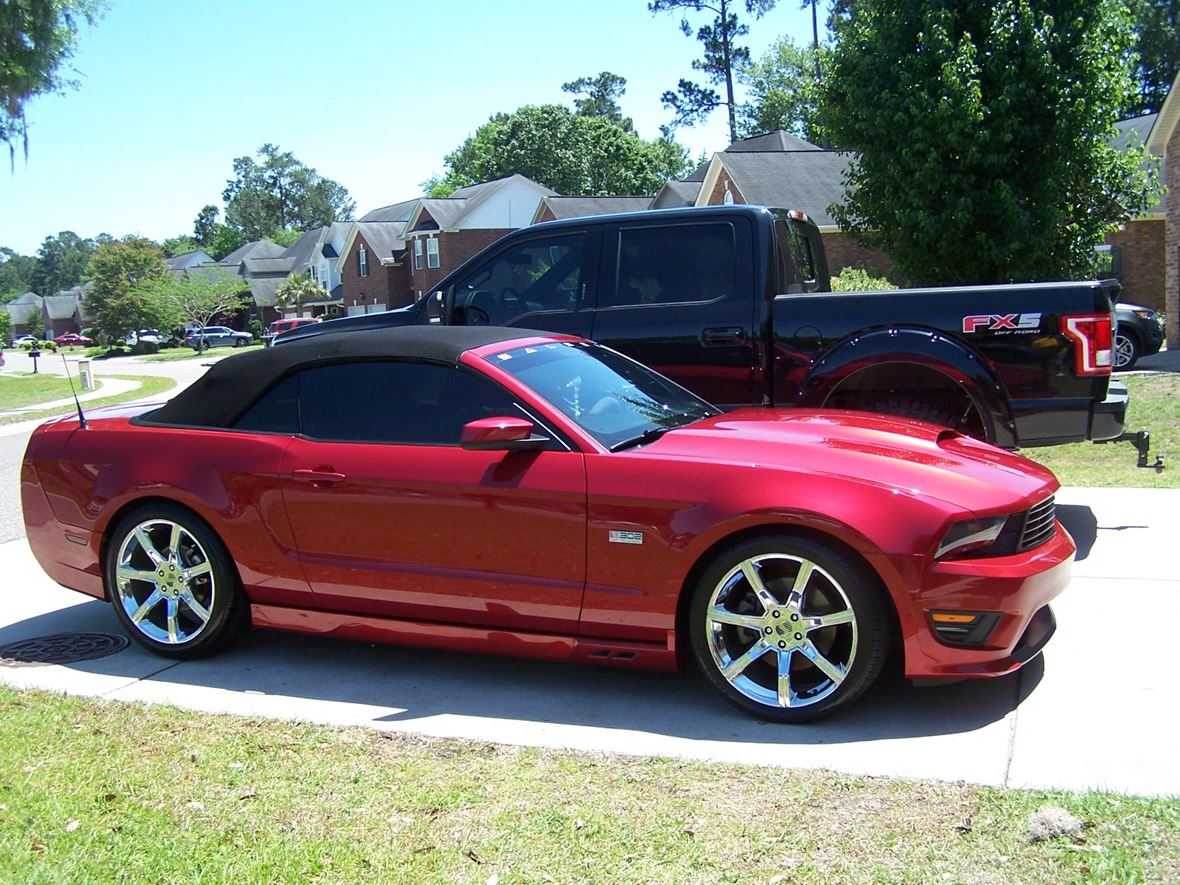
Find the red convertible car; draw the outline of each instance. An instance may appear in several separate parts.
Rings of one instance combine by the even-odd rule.
[[[46,423],[32,435],[22,467],[21,493],[29,541],[45,572],[65,586],[109,601],[126,631],[147,648],[170,657],[192,657],[216,650],[249,626],[431,647],[630,667],[673,668],[694,660],[726,699],[758,717],[798,723],[848,705],[874,682],[891,650],[901,653],[908,677],[943,680],[1011,672],[1036,655],[1055,629],[1049,603],[1068,583],[1075,545],[1055,519],[1053,474],[1027,460],[934,425],[851,412],[753,409],[722,413],[650,369],[579,338],[511,329],[428,326],[323,335],[218,362],[202,379],[162,406],[115,407]]]

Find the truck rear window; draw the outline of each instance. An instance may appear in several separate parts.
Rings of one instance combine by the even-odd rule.
[[[778,251],[780,263],[779,273],[780,291],[789,292],[798,291],[801,284],[815,283],[816,277],[815,263],[810,242],[796,226],[784,218],[776,218],[774,226],[779,247]]]

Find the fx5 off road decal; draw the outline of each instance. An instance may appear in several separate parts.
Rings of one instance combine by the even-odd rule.
[[[997,334],[1030,334],[1040,330],[1042,313],[1016,313],[1003,315],[992,314],[967,316],[963,318],[962,331],[966,334],[972,334],[981,331],[988,331]]]

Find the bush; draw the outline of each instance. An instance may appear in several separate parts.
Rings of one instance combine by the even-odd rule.
[[[35,347],[42,351],[57,352],[58,346],[53,340],[41,340],[35,344],[31,342],[26,342],[21,345],[21,348],[26,351],[30,351]]]
[[[159,352],[160,347],[158,343],[150,341],[137,341],[130,349],[130,354],[135,355],[155,354]]]
[[[841,272],[831,278],[831,291],[836,292],[853,292],[896,289],[898,287],[884,277],[875,277],[862,267],[858,266],[844,268]]]
[[[255,318],[250,320],[249,325],[249,329],[255,340],[261,339],[264,333],[263,323],[259,319]]]

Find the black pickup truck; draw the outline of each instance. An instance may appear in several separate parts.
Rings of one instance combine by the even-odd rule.
[[[1118,283],[1094,281],[832,293],[820,230],[802,212],[733,205],[581,218],[540,224],[510,233],[457,268],[432,295],[407,308],[332,321],[282,334],[275,343],[352,328],[420,323],[489,324],[581,334],[651,365],[713,403],[723,406],[764,404],[846,408],[918,417],[957,429],[1007,448],[1114,439],[1122,433],[1128,399],[1125,386],[1111,380],[1112,310]]]

